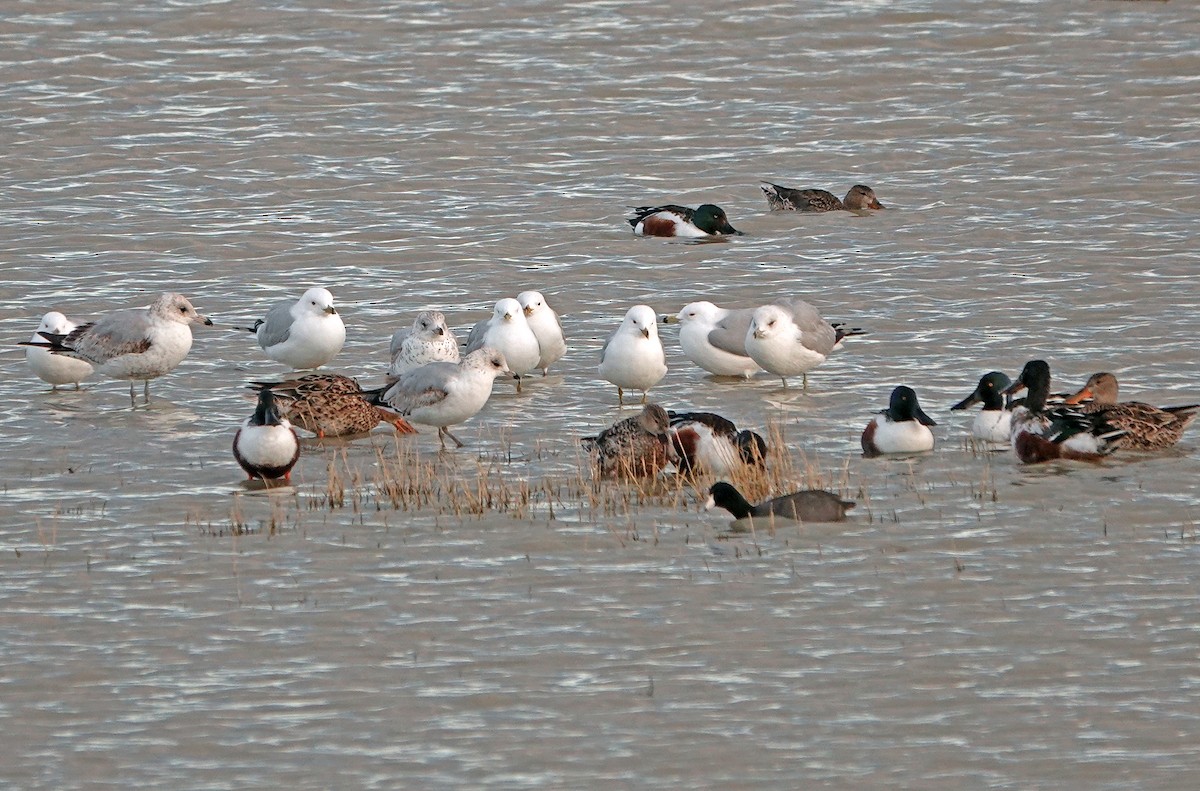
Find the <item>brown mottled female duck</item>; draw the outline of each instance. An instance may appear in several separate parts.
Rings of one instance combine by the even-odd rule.
[[[1092,375],[1078,392],[1066,399],[1067,404],[1078,404],[1085,413],[1103,415],[1105,422],[1126,432],[1117,442],[1119,448],[1130,450],[1155,451],[1171,447],[1179,441],[1183,433],[1200,411],[1200,404],[1159,408],[1145,403],[1133,401],[1118,402],[1119,385],[1117,378],[1110,372],[1099,372]],[[1091,398],[1091,402],[1081,404],[1086,398]]]
[[[761,186],[772,210],[782,210],[806,212],[823,212],[839,210],[860,211],[871,209],[878,210],[886,208],[878,201],[872,188],[865,185],[856,185],[851,188],[844,199],[840,200],[831,192],[821,189],[796,189],[784,187],[764,181]]]

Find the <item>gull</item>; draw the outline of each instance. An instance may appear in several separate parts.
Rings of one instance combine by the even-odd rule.
[[[516,297],[522,307],[528,323],[538,341],[540,353],[537,365],[543,372],[543,376],[547,375],[549,366],[565,354],[567,346],[560,319],[553,309],[548,304],[542,294],[537,291],[523,291]]]
[[[295,302],[281,301],[272,306],[263,318],[255,321],[253,327],[235,327],[255,334],[259,344],[269,358],[298,370],[318,368],[333,359],[341,349],[345,340],[345,327],[333,304],[332,294],[324,288],[310,288]]]
[[[822,363],[839,342],[838,333],[832,325],[824,320],[813,306],[802,300],[794,299],[760,307],[753,312],[745,340],[746,351],[753,360],[764,369],[781,377],[786,388],[788,376],[802,375],[803,387],[807,390],[807,372]]]
[[[491,317],[476,324],[469,333],[465,348],[466,354],[486,346],[502,353],[508,367],[517,377],[517,392],[521,391],[521,375],[529,373],[538,367],[541,355],[538,339],[529,325],[520,302],[512,298],[503,298],[496,303]]]
[[[94,369],[91,363],[62,354],[56,354],[37,346],[28,346],[25,351],[26,361],[35,375],[52,386],[56,390],[59,385],[74,384],[74,389],[78,390],[81,382],[92,374]],[[41,344],[44,340],[42,333],[66,336],[78,326],[59,311],[51,311],[44,315],[39,326],[29,340]]]
[[[861,444],[865,458],[870,458],[885,454],[900,453],[914,453],[932,450],[934,446],[934,436],[928,427],[937,425],[920,407],[915,390],[902,385],[895,388],[890,396],[889,407],[871,420],[861,435]]]
[[[358,382],[350,377],[329,373],[313,373],[290,380],[274,382],[252,382],[248,387],[256,391],[271,390],[279,413],[300,428],[313,433],[319,438],[334,437],[367,433],[381,422],[386,422],[393,426],[398,434],[409,434],[417,432],[408,422],[394,413],[369,402],[372,393],[364,392]]]
[[[636,305],[628,310],[621,324],[606,340],[601,351],[599,371],[602,378],[618,387],[619,403],[623,404],[624,389],[642,390],[642,403],[646,402],[647,392],[665,376],[667,369],[663,347],[657,332],[656,314],[648,305]]]
[[[687,304],[674,316],[664,316],[663,323],[680,323],[680,345],[686,357],[701,368],[717,376],[736,376],[749,379],[762,368],[746,352],[746,337],[754,309],[724,309],[707,300]]]
[[[246,420],[236,433],[233,442],[233,456],[251,480],[258,479],[268,481],[282,478],[285,482],[290,481],[290,474],[300,455],[299,439],[288,420],[280,415],[271,389],[266,388],[259,390],[257,406],[253,415]]]
[[[98,373],[120,380],[130,380],[130,399],[135,399],[134,382],[144,381],[144,398],[149,401],[149,380],[166,374],[179,365],[189,352],[192,344],[191,323],[197,322],[212,326],[211,320],[197,313],[191,303],[181,294],[168,292],[160,295],[149,307],[114,311],[92,323],[80,325],[68,333],[39,332],[44,342],[26,342],[20,345],[33,346],[90,363]]]
[[[449,437],[459,447],[463,447],[463,443],[449,431],[448,427],[465,421],[474,416],[483,408],[490,396],[494,379],[499,376],[512,374],[502,353],[493,348],[485,346],[468,353],[457,363],[433,362],[417,368],[402,377],[382,394],[379,401],[413,422],[437,427],[440,442],[445,448],[445,437]]]
[[[389,369],[389,376],[397,378],[426,363],[438,361],[456,363],[460,358],[457,340],[448,326],[443,313],[434,309],[419,312],[410,328],[403,328],[395,332],[390,343],[391,363]]]

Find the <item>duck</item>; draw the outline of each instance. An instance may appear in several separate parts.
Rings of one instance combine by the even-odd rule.
[[[1099,372],[1091,375],[1083,387],[1065,400],[1065,404],[1076,405],[1090,398],[1090,402],[1082,403],[1080,408],[1087,414],[1101,414],[1109,425],[1122,429],[1126,432],[1117,442],[1122,450],[1159,451],[1175,445],[1200,411],[1200,404],[1159,408],[1145,403],[1133,401],[1118,402],[1119,384],[1116,376],[1109,372]]]
[[[891,394],[888,407],[870,421],[860,437],[864,457],[871,458],[886,454],[927,452],[934,448],[934,437],[929,427],[937,424],[921,410],[916,393],[912,388],[902,385],[896,387]]]
[[[1014,407],[1012,412],[1010,441],[1017,457],[1021,462],[1029,464],[1059,459],[1099,462],[1118,447],[1118,441],[1126,431],[1109,424],[1102,412],[1089,413],[1080,408],[1068,405],[1047,406],[1046,401],[1050,389],[1051,377],[1049,365],[1043,360],[1031,360],[1026,363],[1017,379],[1004,391],[1003,395],[1011,395],[1024,389],[1028,391],[1023,403]]]
[[[953,411],[966,409],[978,403],[984,404],[982,410],[978,412],[972,425],[972,437],[986,443],[1007,446],[1011,438],[1011,420],[1012,414],[1002,393],[1013,383],[1007,375],[999,371],[992,371],[981,377],[974,392],[950,408]]]
[[[728,511],[738,520],[749,518],[770,519],[786,519],[802,522],[838,522],[846,520],[846,512],[855,507],[855,502],[841,499],[838,495],[822,490],[805,490],[774,498],[755,505],[750,504],[740,492],[730,483],[722,481],[712,484],[704,510],[720,507]]]
[[[278,413],[297,427],[315,434],[318,438],[335,437],[368,433],[381,422],[391,424],[399,434],[416,434],[416,428],[402,417],[370,402],[371,393],[365,392],[354,378],[330,373],[315,373],[288,380],[275,382],[251,382],[247,388],[257,391],[271,390]]]
[[[593,453],[601,477],[624,478],[651,478],[657,476],[673,459],[669,437],[669,417],[667,411],[660,405],[652,403],[644,406],[638,415],[617,422],[596,436],[582,439],[584,447]]]
[[[869,209],[880,210],[886,208],[878,200],[872,188],[865,185],[854,185],[841,200],[829,191],[822,189],[797,189],[784,187],[768,182],[763,182],[760,187],[765,195],[772,210],[789,210],[805,212],[824,212],[837,210],[860,211]]]
[[[678,205],[668,205],[634,208],[635,217],[627,219],[635,234],[647,236],[700,238],[744,234],[731,226],[723,209],[713,204],[702,204],[695,209]]]
[[[260,479],[266,482],[280,479],[289,483],[291,471],[300,457],[300,446],[298,436],[288,420],[280,415],[271,389],[265,388],[259,391],[255,412],[243,424],[235,434],[232,446],[234,458],[246,473],[250,480]]]
[[[709,412],[681,412],[669,411],[670,439],[676,459],[676,466],[680,472],[686,474],[705,473],[720,477],[728,477],[747,467],[763,469],[768,447],[762,436],[750,430],[738,430],[734,423],[721,415]]]

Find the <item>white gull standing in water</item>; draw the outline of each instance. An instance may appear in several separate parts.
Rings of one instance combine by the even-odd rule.
[[[196,322],[211,326],[212,321],[198,313],[189,301],[181,294],[168,292],[160,295],[149,307],[114,311],[93,322],[79,326],[67,334],[40,332],[45,342],[27,342],[21,345],[33,346],[90,363],[98,373],[120,380],[130,380],[130,397],[135,398],[134,385],[135,381],[144,381],[144,398],[149,401],[149,380],[170,372],[187,356],[192,344],[191,324]]]
[[[25,351],[27,364],[40,379],[52,385],[52,389],[57,389],[59,385],[74,384],[77,391],[81,381],[91,376],[94,370],[91,363],[62,354],[55,354],[47,349],[36,346],[28,346]],[[43,343],[45,339],[41,333],[66,336],[78,326],[60,312],[52,311],[44,315],[39,326],[31,338],[31,342]]]
[[[745,339],[746,352],[762,368],[781,377],[786,388],[788,376],[802,375],[803,387],[807,390],[807,372],[821,364],[835,347],[839,340],[837,330],[828,322],[824,320],[813,306],[802,300],[794,299],[790,301],[782,301],[755,309]]]
[[[628,310],[620,326],[611,334],[602,347],[599,371],[602,378],[617,386],[619,403],[623,404],[624,389],[642,390],[642,403],[646,403],[647,391],[660,381],[667,372],[664,349],[657,333],[657,318],[653,309],[646,305],[637,305]]]
[[[262,319],[256,320],[252,327],[237,327],[255,334],[259,344],[269,358],[298,370],[314,369],[326,364],[341,351],[346,336],[344,323],[334,306],[332,293],[323,288],[310,288],[295,302],[284,301],[274,304]]]
[[[538,341],[540,356],[537,366],[542,370],[543,376],[547,375],[549,366],[561,358],[565,354],[567,347],[561,322],[557,314],[548,304],[544,296],[539,291],[523,291],[516,297],[522,307],[528,323]]]
[[[444,448],[444,438],[449,437],[460,448],[464,444],[449,431],[448,427],[465,421],[476,415],[488,401],[495,377],[512,374],[503,354],[495,349],[486,346],[468,353],[457,363],[433,362],[415,369],[402,377],[382,394],[379,401],[413,422],[438,427],[439,440]]]
[[[680,345],[686,357],[701,368],[716,376],[735,376],[749,379],[761,368],[746,352],[746,337],[754,309],[725,309],[705,300],[685,305],[676,316],[664,316],[663,323],[680,323]]]
[[[530,327],[521,304],[514,298],[503,298],[496,303],[491,317],[476,324],[468,335],[465,351],[469,353],[483,347],[490,347],[502,353],[509,369],[517,376],[517,392],[521,390],[520,376],[536,369],[542,356],[537,337]]]
[[[402,328],[394,333],[390,346],[391,362],[388,375],[397,378],[422,365],[432,362],[444,362],[457,363],[460,358],[457,340],[448,326],[444,314],[434,309],[419,312],[410,328]]]

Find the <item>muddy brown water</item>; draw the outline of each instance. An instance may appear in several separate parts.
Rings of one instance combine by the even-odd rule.
[[[1195,431],[1167,455],[1021,469],[1007,453],[975,454],[963,443],[971,415],[947,412],[983,372],[1045,356],[1064,390],[1098,369],[1117,372],[1125,395],[1163,404],[1198,400],[1197,192],[1200,7],[1188,1],[729,3],[339,3],[20,3],[0,15],[2,305],[0,611],[0,779],[11,788],[612,788],[1194,788],[1200,704],[1196,586],[1200,469]],[[700,511],[694,491],[595,508],[580,494],[577,440],[627,414],[594,371],[600,342],[632,303],[671,313],[697,298],[742,307],[782,294],[807,295],[827,316],[870,329],[812,374],[808,394],[763,375],[748,383],[714,382],[681,357],[673,328],[663,329],[671,373],[652,395],[665,406],[714,409],[749,427],[780,426],[796,470],[859,501],[850,523],[721,538],[725,517]],[[457,430],[469,447],[439,456],[431,431],[395,442],[388,434],[306,447],[290,491],[248,490],[228,450],[234,428],[251,411],[240,386],[285,372],[230,327],[314,283],[334,291],[350,331],[334,369],[375,381],[385,369],[387,338],[422,308],[439,307],[462,333],[501,296],[537,287],[563,315],[572,349],[556,370],[518,395],[502,383],[482,416]],[[181,290],[213,318],[178,371],[152,384],[152,405],[131,410],[123,382],[92,381],[82,392],[47,392],[15,350],[50,308],[81,318],[145,302],[161,289]],[[897,383],[911,384],[938,423],[935,452],[913,460],[862,460],[856,435]],[[443,481],[488,479],[497,490],[532,489],[528,504],[397,506],[374,487],[381,466],[415,455]],[[682,244],[633,237],[623,219],[627,206],[717,202],[747,235],[722,244]],[[757,180],[844,190],[870,183],[889,210],[866,216],[769,213]]]

